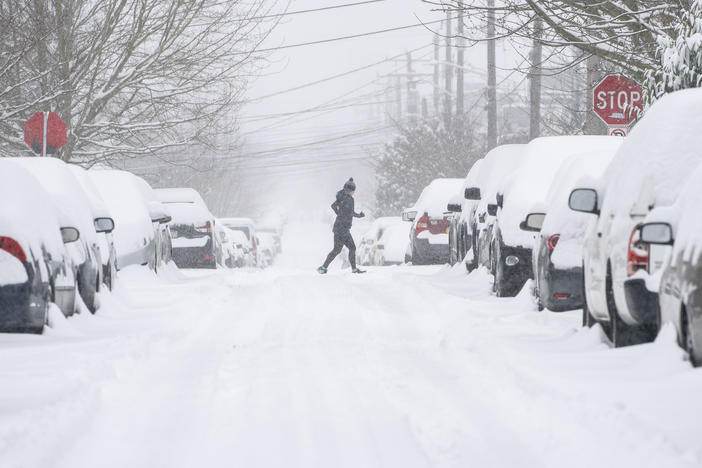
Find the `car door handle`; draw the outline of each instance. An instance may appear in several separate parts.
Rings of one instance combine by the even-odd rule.
[[[602,232],[598,232],[597,234],[598,238],[602,238],[603,233]]]

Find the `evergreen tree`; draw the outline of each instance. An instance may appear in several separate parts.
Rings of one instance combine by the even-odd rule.
[[[678,18],[678,23],[675,27],[676,33],[674,39],[662,34],[658,40],[658,51],[660,55],[661,67],[647,73],[648,101],[652,102],[664,95],[682,89],[702,87],[702,0],[694,0],[690,6],[682,9]]]
[[[437,178],[464,177],[474,162],[482,156],[483,144],[477,141],[470,125],[462,124],[459,118],[455,127],[447,131],[439,119],[430,119],[399,127],[399,134],[392,143],[386,145],[379,158],[377,169],[378,186],[376,196],[376,216],[399,215],[403,209],[412,206],[425,186]]]

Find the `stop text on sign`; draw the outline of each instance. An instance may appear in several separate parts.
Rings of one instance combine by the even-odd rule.
[[[640,86],[637,82],[622,75],[608,75],[593,89],[593,111],[609,126],[629,126],[636,120],[643,109],[643,94]]]

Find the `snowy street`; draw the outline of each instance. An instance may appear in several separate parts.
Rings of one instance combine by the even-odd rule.
[[[365,275],[352,275],[335,265],[325,277],[313,271],[331,240],[326,225],[303,228],[292,226],[283,240],[284,252],[277,265],[268,270],[167,271],[158,276],[139,266],[123,271],[116,291],[101,296],[102,308],[95,317],[86,313],[67,319],[54,312],[52,328],[43,336],[4,335],[0,337],[0,464],[4,467],[354,467],[619,466],[654,467],[701,466],[702,450],[696,428],[701,407],[702,375],[685,362],[672,329],[664,329],[655,343],[613,350],[604,342],[599,328],[580,329],[581,312],[537,313],[528,296],[500,300],[489,294],[492,279],[482,269],[467,277],[461,267],[375,267]]]

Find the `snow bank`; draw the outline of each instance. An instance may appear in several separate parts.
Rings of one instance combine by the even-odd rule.
[[[447,206],[452,197],[459,193],[464,181],[463,179],[452,179],[446,178],[444,179],[435,179],[426,187],[425,187],[417,201],[412,208],[409,208],[405,211],[417,211],[419,217],[426,213],[433,218],[443,218],[444,214],[447,210]]]
[[[509,185],[504,191],[504,206],[498,214],[498,220],[503,240],[507,245],[531,248],[535,237],[533,233],[519,229],[520,224],[532,210],[545,206],[550,188],[563,164],[573,156],[603,152],[614,151],[621,143],[618,138],[605,136],[563,136],[559,137],[547,137],[534,139],[527,146],[527,150],[522,164]]]

